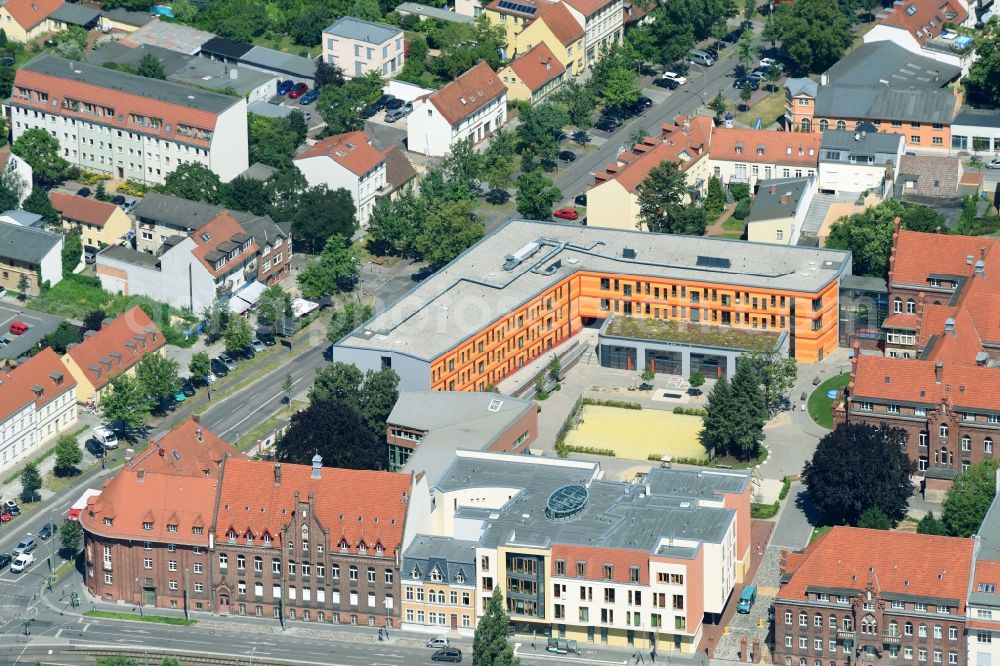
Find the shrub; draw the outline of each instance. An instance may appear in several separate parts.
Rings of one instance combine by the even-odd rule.
[[[149,191],[150,187],[138,181],[129,179],[123,183],[119,184],[116,191],[120,194],[143,197]]]
[[[708,458],[671,457],[671,463],[698,466],[712,466],[712,461]],[[649,454],[646,459],[650,461],[660,462],[663,454]]]
[[[785,476],[783,479],[783,484],[781,490],[779,494],[779,500],[784,500],[787,496],[790,490],[790,486],[793,479],[789,476]]]
[[[687,408],[680,406],[678,406],[673,409],[673,413],[678,414],[688,415],[701,417],[703,418],[707,416],[707,411],[703,409],[695,408]]]
[[[611,457],[615,457],[616,453],[612,450],[608,449],[594,447],[567,445],[563,444],[563,449],[567,452],[574,452]]]
[[[732,183],[728,186],[730,192],[737,201],[749,198],[750,194],[749,184],[743,183]]]
[[[582,399],[581,404],[586,405],[601,406],[632,410],[641,410],[643,406],[639,403],[630,401],[618,400],[612,400],[592,398],[587,397]]]
[[[75,180],[85,185],[91,186],[111,179],[111,175],[106,173],[100,173],[87,171],[83,171],[80,176]]]
[[[751,503],[751,518],[756,519],[769,519],[776,515],[780,507],[780,503],[776,500],[773,504]]]
[[[741,221],[746,219],[752,205],[752,201],[748,198],[744,199],[740,199],[737,204],[733,213],[734,218]]]

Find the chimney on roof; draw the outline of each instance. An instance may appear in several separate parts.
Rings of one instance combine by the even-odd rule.
[[[280,485],[281,481],[281,463],[276,463],[273,468],[274,480],[275,485]]]
[[[943,369],[944,365],[943,361],[935,361],[935,384],[941,384],[943,380]]]
[[[948,317],[945,322],[945,326],[944,329],[946,333],[950,333],[953,337],[955,334],[955,319],[952,317]]]
[[[770,189],[770,194],[774,195],[777,194],[777,189],[776,185],[772,185]]]
[[[550,71],[552,68],[551,57],[544,62],[546,71]]]
[[[321,479],[322,458],[317,452],[312,459],[312,467],[311,478],[316,479]]]
[[[137,477],[136,477],[138,482],[142,482],[144,479],[145,470],[143,469],[139,469],[137,473]]]
[[[203,429],[199,427],[200,428],[197,428],[195,433],[198,443],[202,443],[203,441]]]
[[[779,197],[779,204],[781,205],[785,205],[787,204],[789,200],[789,196],[786,194],[784,194]]]

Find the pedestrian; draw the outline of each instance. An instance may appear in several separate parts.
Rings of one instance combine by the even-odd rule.
[[[207,397],[209,402],[211,402],[211,399],[212,391],[210,387],[207,390]]]

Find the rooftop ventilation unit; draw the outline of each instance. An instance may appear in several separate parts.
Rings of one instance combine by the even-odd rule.
[[[624,259],[630,259],[634,260],[636,258],[637,254],[636,250],[632,248],[627,248],[627,247],[622,250],[622,255]]]
[[[506,255],[503,268],[506,272],[512,270],[536,253],[541,247],[540,243],[533,241],[523,246],[512,254]]]

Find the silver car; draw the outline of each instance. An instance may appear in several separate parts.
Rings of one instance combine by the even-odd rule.
[[[385,122],[392,123],[408,115],[412,112],[413,108],[412,102],[408,102],[397,108],[386,111],[385,117]]]

